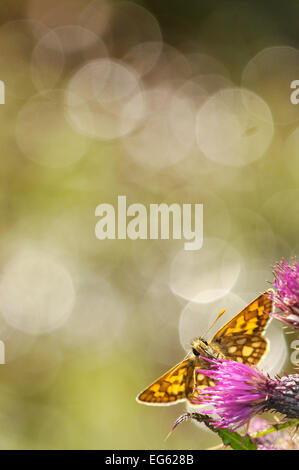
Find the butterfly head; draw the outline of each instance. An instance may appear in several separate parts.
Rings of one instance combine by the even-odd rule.
[[[191,353],[194,357],[203,356],[209,358],[214,358],[216,353],[209,343],[205,340],[202,338],[195,338],[191,343]]]

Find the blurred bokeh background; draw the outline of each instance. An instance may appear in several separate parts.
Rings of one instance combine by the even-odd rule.
[[[0,298],[0,339],[5,343],[6,365],[0,365],[0,447],[26,449],[54,448],[113,449],[203,449],[218,443],[214,435],[189,423],[181,426],[168,441],[163,441],[174,420],[185,410],[184,404],[165,408],[144,407],[134,401],[138,392],[182,358],[192,337],[201,334],[224,307],[227,312],[209,335],[266,288],[272,279],[271,265],[283,257],[288,259],[299,252],[299,107],[290,103],[290,82],[299,78],[298,1],[290,2],[194,0],[186,2],[170,0],[127,1],[83,0],[12,0],[0,2],[0,78],[5,84],[5,105],[0,105],[1,177]],[[126,195],[129,203],[204,203],[204,247],[198,252],[183,251],[183,240],[100,240],[95,239],[95,207],[103,202],[117,205],[117,195]],[[271,374],[294,370],[289,361],[291,336],[285,335],[280,325],[272,321],[268,334],[272,347],[261,368]]]

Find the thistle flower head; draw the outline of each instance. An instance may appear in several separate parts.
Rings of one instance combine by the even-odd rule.
[[[204,412],[210,414],[215,413],[219,416],[219,420],[215,420],[211,423],[218,427],[226,427],[234,430],[247,423],[253,416],[266,411],[274,410],[284,414],[289,418],[299,418],[299,374],[273,379],[265,376],[259,371],[241,363],[225,360],[209,360],[211,369],[199,370],[197,372],[205,375],[216,382],[215,387],[208,387],[203,391],[195,388],[193,403],[198,404],[210,404],[214,408]]]
[[[290,264],[283,260],[275,265],[273,273],[275,278],[273,285],[275,292],[269,294],[270,298],[275,302],[275,309],[271,316],[277,319],[296,329],[299,329],[299,266],[298,261],[295,257]]]

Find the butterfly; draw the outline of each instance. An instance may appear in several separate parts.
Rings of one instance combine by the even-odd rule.
[[[209,361],[205,361],[203,357],[210,359],[225,359],[240,362],[255,367],[261,360],[267,351],[269,342],[262,336],[269,321],[273,306],[272,301],[268,295],[270,291],[266,291],[258,297],[220,329],[209,342],[201,337],[194,339],[191,343],[191,349],[183,361],[176,365],[138,395],[136,401],[148,405],[172,405],[184,400],[192,402],[195,383],[197,391],[209,386],[213,386],[214,382],[206,376],[196,372],[196,369],[208,369],[210,365]],[[224,310],[218,315],[217,320]]]

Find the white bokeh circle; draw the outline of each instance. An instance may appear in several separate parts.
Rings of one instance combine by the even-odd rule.
[[[274,131],[272,116],[269,106],[259,96],[252,92],[244,89],[236,88],[227,88],[217,92],[208,99],[200,109],[197,116],[196,129],[197,141],[199,148],[207,158],[224,165],[240,167],[247,165],[262,157],[270,145]]]
[[[174,293],[185,299],[200,303],[210,303],[224,296],[232,289],[238,278],[241,269],[242,259],[240,255],[233,247],[223,240],[216,238],[205,238],[203,247],[198,251],[186,251],[182,250],[176,255],[171,263],[169,285]]]
[[[74,305],[76,295],[71,275],[65,266],[47,253],[31,248],[26,248],[13,256],[4,267],[0,282],[0,312],[8,324],[24,332],[37,335],[52,331],[58,328],[67,320],[71,313]]]
[[[270,106],[273,116],[275,122],[279,124],[287,124],[299,119],[299,111],[298,106],[294,106],[290,99],[292,90],[290,87],[292,81],[298,79],[299,75],[299,50],[289,46],[284,45],[265,48],[252,58],[245,67],[242,77],[242,86],[253,91],[263,98]]]
[[[192,148],[194,141],[194,110],[189,99],[181,94],[175,93],[171,86],[164,86],[147,89],[144,93],[145,113],[141,124],[135,132],[128,135],[122,140],[123,145],[127,153],[131,156],[140,164],[157,168],[161,168],[176,164],[187,156]]]
[[[131,48],[122,59],[125,63],[129,64],[141,77],[149,73],[155,66],[159,58],[163,48],[163,42],[143,42]]]
[[[143,117],[144,109],[143,94],[139,82],[138,76],[125,64],[115,60],[106,58],[92,61],[86,64],[73,75],[68,85],[66,93],[66,106],[69,121],[76,131],[87,136],[104,140],[116,139],[133,131]]]

